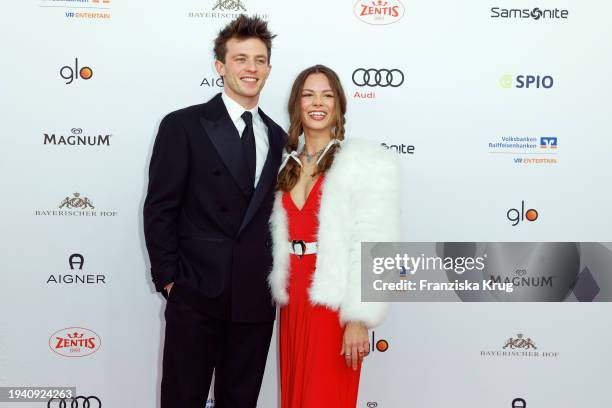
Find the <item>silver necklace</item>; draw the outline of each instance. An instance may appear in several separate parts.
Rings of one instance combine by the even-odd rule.
[[[324,148],[320,150],[311,154],[309,154],[304,148],[303,154],[305,155],[307,162],[307,163],[311,163],[314,158],[319,156],[325,149],[326,148]]]

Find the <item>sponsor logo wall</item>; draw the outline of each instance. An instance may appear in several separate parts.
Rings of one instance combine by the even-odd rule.
[[[7,41],[3,51],[3,66],[0,180],[2,184],[0,282],[0,387],[76,387],[78,397],[46,401],[48,407],[155,407],[161,378],[165,300],[153,290],[142,232],[142,211],[151,149],[160,119],[168,112],[204,101],[223,89],[223,80],[214,70],[211,47],[216,31],[241,12],[266,18],[275,34],[271,74],[259,103],[262,109],[287,129],[286,105],[291,84],[301,69],[319,62],[339,72],[348,100],[346,138],[365,138],[394,153],[401,167],[402,232],[405,242],[566,242],[584,251],[579,242],[612,242],[612,194],[607,186],[612,169],[609,110],[612,82],[606,80],[612,68],[611,25],[612,4],[589,0],[579,3],[464,4],[453,1],[362,0],[346,2],[266,2],[259,0],[193,0],[153,3],[143,0],[41,0],[33,2],[7,2],[2,10],[7,19],[0,32]],[[596,262],[535,273],[539,260],[535,255],[529,264],[490,274],[494,283],[512,283],[523,291],[553,289],[568,280],[577,281],[567,303],[393,303],[388,321],[369,332],[371,351],[362,372],[358,407],[525,407],[612,406],[612,394],[605,393],[610,363],[604,346],[612,342],[609,304],[585,305],[610,287],[609,274]],[[272,342],[258,408],[278,408],[277,347]],[[213,393],[201,408],[214,408]],[[601,260],[611,256],[610,248],[601,248]],[[504,258],[505,253],[491,254],[490,259]]]

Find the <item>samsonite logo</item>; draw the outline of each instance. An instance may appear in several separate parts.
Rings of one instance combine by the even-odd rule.
[[[354,15],[362,22],[373,25],[386,25],[398,22],[405,15],[405,8],[402,2],[398,0],[358,0],[354,6]]]
[[[81,327],[68,327],[60,330],[52,334],[49,340],[49,346],[53,352],[65,357],[83,357],[88,356],[98,351],[101,345],[101,339],[94,331]]]

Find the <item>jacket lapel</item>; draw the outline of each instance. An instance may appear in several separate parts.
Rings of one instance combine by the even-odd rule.
[[[250,182],[247,168],[244,160],[240,136],[226,109],[220,94],[217,94],[214,98],[209,101],[207,105],[207,110],[204,116],[200,118],[201,123],[219,155],[243,194],[248,198],[249,184]]]
[[[239,235],[253,218],[270,189],[276,185],[277,177],[277,172],[281,161],[283,140],[282,135],[275,131],[275,129],[270,118],[265,115],[261,109],[259,111],[260,115],[266,124],[268,131],[269,148],[265,163],[257,185],[253,194],[238,233]]]

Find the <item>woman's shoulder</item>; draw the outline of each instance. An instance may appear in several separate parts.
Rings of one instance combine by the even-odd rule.
[[[387,149],[382,145],[373,141],[364,139],[350,139],[344,141],[337,157],[344,167],[353,168],[358,168],[363,172],[369,173],[373,171],[375,175],[381,170],[386,172],[398,166],[396,155],[391,151]]]

